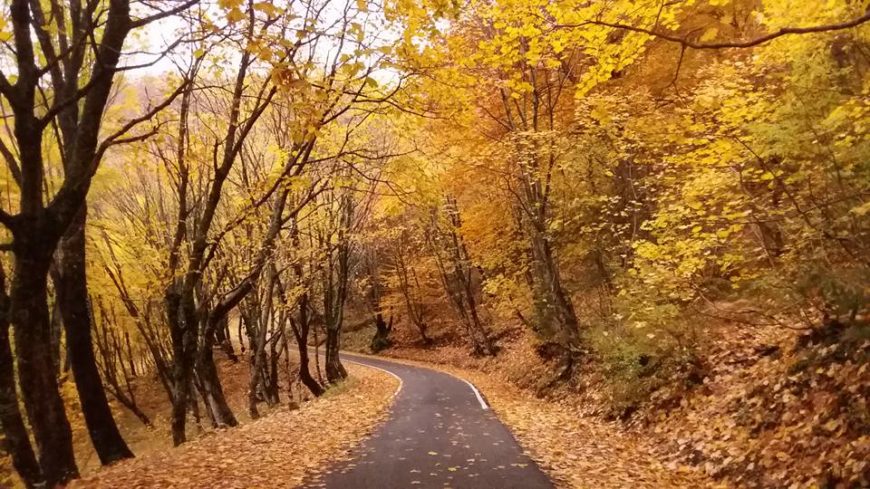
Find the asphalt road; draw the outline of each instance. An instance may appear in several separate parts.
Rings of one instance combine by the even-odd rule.
[[[306,488],[347,489],[389,489],[398,488],[421,489],[472,489],[540,489],[553,487],[549,479],[523,451],[507,428],[501,423],[472,386],[464,381],[440,372],[378,359],[342,354],[342,360],[380,368],[398,377],[403,382],[387,420],[352,453],[350,460],[336,463],[318,478],[307,483]]]

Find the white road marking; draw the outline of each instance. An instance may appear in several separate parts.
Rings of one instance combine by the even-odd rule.
[[[463,382],[469,386],[483,410],[489,410],[489,407],[476,387],[472,383],[467,380],[450,373],[424,367],[420,367],[412,365],[406,365],[415,368],[419,368],[443,373]],[[402,379],[394,373],[381,367],[377,367],[367,363],[352,360],[344,356],[343,360],[353,363],[383,371],[398,379],[400,383],[399,388],[394,395],[396,395],[400,392],[403,385]],[[386,362],[389,363],[389,360],[385,359],[378,359]],[[399,365],[403,365],[401,363],[393,362]]]
[[[396,374],[386,369],[369,364],[357,361],[351,360],[347,358],[343,358],[342,360],[362,366],[378,370],[386,373],[392,376],[399,381],[399,385],[393,395],[394,398],[399,394],[403,387],[404,383],[402,379]]]
[[[472,383],[467,380],[454,376],[456,378],[463,381],[470,387],[481,406],[482,410],[488,410],[489,407],[476,387]]]

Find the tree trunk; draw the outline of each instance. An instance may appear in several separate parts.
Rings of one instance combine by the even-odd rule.
[[[311,391],[314,396],[321,396],[324,392],[323,387],[314,379],[310,372],[309,363],[309,355],[307,345],[303,343],[299,343],[299,350],[300,362],[299,373],[300,381]]]
[[[308,293],[304,292],[300,300],[299,311],[299,323],[298,328],[292,318],[290,319],[297,345],[299,357],[299,379],[309,390],[316,397],[321,396],[324,392],[323,388],[312,375],[309,368],[310,363],[308,345],[308,340],[310,329],[310,322],[308,314]]]
[[[259,419],[259,412],[257,408],[257,404],[259,400],[258,387],[263,383],[262,374],[262,367],[264,362],[265,352],[265,337],[261,341],[259,333],[256,338],[252,338],[251,351],[251,362],[248,397],[249,413],[252,419]],[[265,330],[264,326],[260,325],[260,330]]]
[[[288,317],[297,345],[299,356],[299,379],[316,398],[324,394],[324,389],[313,377],[310,372],[308,342],[311,324],[309,313],[310,299],[308,288],[305,287],[299,300],[298,313],[299,324],[297,325],[292,316]],[[293,264],[294,275],[299,284],[304,284],[305,278],[302,262],[298,260]],[[297,223],[294,217],[290,231],[290,235],[294,248],[299,248],[299,239]],[[286,291],[278,280],[278,285],[282,300],[286,300]]]
[[[19,407],[12,352],[9,340],[9,313],[10,301],[5,289],[5,275],[0,267],[0,421],[5,437],[5,445],[0,447],[10,454],[13,465],[28,488],[32,488],[43,482],[42,474],[27,432]]]
[[[124,338],[127,351],[128,369],[130,370],[130,374],[133,378],[137,377],[137,370],[135,362],[135,357],[132,346],[129,333],[130,332],[124,331]]]
[[[389,337],[389,335],[392,329],[392,315],[390,318],[390,322],[389,324],[385,321],[381,312],[375,314],[375,320],[376,332],[370,343],[370,348],[373,353],[377,353],[391,346],[392,342]]]
[[[186,417],[188,405],[191,400],[191,389],[193,369],[197,347],[197,322],[192,288],[177,291],[178,285],[173,285],[168,289],[165,297],[168,320],[171,330],[173,353],[173,387],[174,393],[172,401],[171,426],[173,439],[173,443],[177,446],[186,441]]]
[[[244,355],[246,351],[243,332],[243,318],[241,314],[239,314],[237,328],[237,337],[239,342],[241,355]]]
[[[340,360],[339,352],[340,350],[340,328],[331,325],[327,329],[325,360],[325,365],[327,380],[331,383],[335,383],[346,378],[347,373]]]
[[[267,397],[267,385],[268,379],[266,359],[266,346],[269,327],[274,318],[272,302],[276,280],[276,271],[273,266],[268,266],[267,272],[264,283],[265,289],[262,299],[258,297],[252,298],[252,305],[254,309],[251,314],[254,324],[257,328],[250,342],[252,360],[249,389],[249,409],[252,419],[256,419],[260,416],[257,409],[258,395],[258,386],[262,386],[264,397]]]
[[[56,376],[60,377],[62,372],[66,371],[66,367],[65,363],[71,362],[71,353],[69,349],[69,345],[67,345],[66,358],[62,360],[61,355],[62,335],[64,328],[62,321],[62,314],[60,311],[60,302],[57,296],[50,310],[50,336],[51,352]]]
[[[536,273],[534,291],[536,311],[538,315],[538,327],[545,336],[553,338],[561,345],[570,350],[576,348],[579,344],[579,326],[574,309],[561,284],[560,273],[554,259],[549,239],[538,228],[534,227],[531,231],[532,253]]]
[[[465,329],[474,354],[479,355],[495,355],[496,349],[479,314],[469,257],[462,238],[457,231],[461,224],[459,213],[455,200],[447,197],[447,216],[449,220],[449,229],[442,231],[439,227],[437,215],[433,214],[432,236],[428,239],[439,273],[444,290]],[[442,250],[447,256],[442,258]]]
[[[270,348],[268,376],[268,381],[266,387],[266,397],[267,403],[271,406],[277,405],[280,401],[279,394],[279,362],[283,349],[278,345],[284,345],[280,342],[281,338],[280,333],[275,333],[275,337],[270,342]],[[282,319],[281,323],[285,322]]]
[[[335,383],[346,378],[347,373],[340,360],[340,338],[343,321],[344,306],[346,301],[349,272],[348,262],[350,250],[346,236],[340,233],[336,256],[337,268],[334,281],[329,281],[329,286],[335,285],[335,290],[330,290],[331,294],[324,303],[325,308],[329,308],[326,320],[325,368],[328,382]]]
[[[124,459],[133,457],[114,420],[103,386],[94,356],[91,333],[91,319],[88,303],[85,250],[85,231],[86,207],[84,204],[58,246],[58,272],[55,276],[55,288],[66,335],[71,365],[85,420],[92,443],[102,464],[106,465]]]
[[[195,369],[192,381],[193,386],[191,390],[191,400],[201,399],[206,412],[213,428],[217,428],[219,425],[214,410],[213,410],[207,394],[199,375],[200,374]],[[199,397],[195,396],[199,393]]]
[[[39,461],[48,486],[53,487],[78,477],[78,472],[73,451],[71,429],[60,393],[51,352],[50,321],[47,299],[47,287],[48,273],[54,247],[47,244],[57,242],[42,234],[49,234],[44,217],[33,218],[37,223],[27,229],[18,229],[13,242],[15,258],[15,269],[10,291],[11,307],[10,316],[14,329],[20,388],[24,399],[28,417],[39,454]]]
[[[314,357],[315,369],[317,376],[317,381],[322,385],[326,385],[323,379],[322,370],[320,364],[319,346],[320,346],[318,331],[318,329],[315,325],[314,332],[314,340],[315,344],[314,351]]]
[[[217,371],[213,356],[213,345],[208,345],[199,352],[199,356],[196,369],[206,395],[207,401],[214,416],[217,426],[237,426],[238,422],[227,402]]]
[[[202,425],[201,417],[198,398],[194,394],[197,388],[195,382],[191,381],[191,385],[188,387],[189,397],[189,402],[188,406],[190,409],[195,422],[197,428],[200,434],[204,431]]]
[[[238,362],[238,357],[235,353],[230,337],[229,320],[226,314],[218,323],[214,333],[215,335],[215,339],[229,359],[234,363]]]

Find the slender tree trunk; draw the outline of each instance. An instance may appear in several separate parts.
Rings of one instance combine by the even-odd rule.
[[[215,338],[218,343],[229,359],[234,363],[238,362],[238,357],[235,353],[230,337],[229,320],[227,316],[224,316],[219,322],[215,330]]]
[[[257,336],[251,346],[251,365],[248,396],[249,406],[249,413],[252,419],[259,419],[259,412],[257,408],[259,387],[265,381],[262,377],[262,368],[264,363],[265,351],[265,328],[261,323]]]
[[[523,209],[521,214],[520,225],[528,235],[530,248],[529,252],[532,266],[533,278],[532,288],[536,318],[535,324],[536,332],[546,339],[557,342],[566,352],[567,372],[571,365],[573,352],[579,347],[579,324],[571,301],[562,285],[559,267],[554,256],[548,229],[549,219],[548,183],[543,182],[533,169],[540,167],[536,155],[526,168],[523,164],[520,178],[522,190],[520,200]],[[548,169],[552,167],[552,160],[550,160]]]
[[[324,392],[323,388],[311,374],[309,366],[310,361],[307,344],[303,343],[299,343],[300,369],[299,376],[301,382],[311,391],[314,396],[321,396]]]
[[[240,351],[243,356],[246,350],[243,332],[243,318],[241,314],[239,314],[237,325],[237,338],[239,342],[240,347]]]
[[[91,317],[88,305],[85,248],[85,231],[86,207],[84,204],[60,243],[58,257],[58,272],[55,276],[55,286],[66,335],[71,365],[85,420],[92,443],[103,465],[133,457],[114,420],[95,360],[91,334]]]
[[[192,380],[193,387],[191,390],[191,400],[201,399],[206,412],[213,428],[217,428],[219,425],[217,418],[210,402],[209,401],[209,397],[202,382],[198,371],[195,368]],[[199,393],[199,397],[195,396]]]
[[[202,329],[202,344],[197,354],[196,372],[200,381],[204,394],[204,398],[217,426],[237,426],[238,422],[233,413],[225,397],[214,359],[214,348],[217,337],[215,333],[219,329],[226,326],[226,315],[221,311],[211,311],[210,314],[205,314],[205,319],[201,319]]]
[[[298,327],[291,315],[289,319],[297,345],[299,356],[299,379],[316,398],[325,393],[323,387],[313,377],[310,372],[308,342],[311,324],[311,320],[309,315],[310,299],[308,288],[305,287],[299,300],[298,313]],[[295,278],[299,284],[304,284],[305,279],[303,265],[298,259],[293,265]],[[294,247],[298,249],[300,244],[297,222],[294,217],[290,231],[291,241]],[[286,297],[286,292],[281,285],[280,279],[278,283],[282,299]]]
[[[268,340],[268,359],[263,368],[263,382],[266,401],[269,406],[275,406],[280,402],[279,393],[279,372],[278,368],[280,357],[283,351],[281,339],[286,328],[287,318],[286,310],[278,310],[274,303],[274,297],[279,280],[277,269],[271,263],[267,273],[267,282],[271,288],[271,292],[267,296],[269,301],[266,306],[272,311],[270,315],[271,319],[267,322],[271,336]],[[281,297],[280,290],[277,291]]]
[[[433,233],[428,240],[432,250],[445,292],[464,326],[475,354],[494,355],[496,348],[479,314],[472,274],[471,261],[462,237],[457,230],[461,228],[461,218],[457,203],[454,198],[447,196],[446,201],[446,212],[450,228],[441,231],[437,216],[433,211]],[[442,250],[446,253],[447,257],[442,257]]]
[[[427,346],[431,344],[431,339],[426,335],[427,325],[425,321],[423,306],[419,301],[415,301],[412,297],[412,286],[410,282],[412,275],[419,289],[419,283],[416,277],[416,272],[411,268],[407,264],[404,257],[404,239],[400,239],[396,246],[395,257],[396,267],[401,291],[405,301],[407,312],[412,322],[420,335],[423,344]]]
[[[322,374],[322,371],[320,365],[319,346],[320,346],[317,327],[315,325],[314,332],[315,350],[314,355],[315,369],[318,377],[318,381],[321,385],[325,385]]]
[[[191,384],[197,346],[197,322],[192,288],[179,291],[175,290],[178,286],[173,284],[167,292],[165,297],[167,314],[171,330],[173,353],[173,401],[171,417],[171,424],[173,443],[177,446],[186,441],[186,418],[188,406],[191,401]]]
[[[153,425],[148,416],[141,409],[138,405],[134,397],[128,394],[130,393],[125,393],[119,389],[112,388],[109,392],[115,399],[139,419],[145,426],[152,427]]]
[[[6,450],[11,456],[13,465],[28,488],[33,488],[44,481],[20,411],[16,386],[13,358],[9,338],[9,313],[10,301],[5,289],[5,275],[0,267],[0,421],[5,437],[5,446],[0,447]]]
[[[391,346],[392,342],[389,337],[389,335],[392,329],[392,315],[390,318],[390,322],[389,324],[385,321],[381,312],[376,312],[375,319],[376,332],[370,343],[370,348],[373,353],[377,353]]]
[[[202,425],[201,415],[199,406],[199,402],[197,396],[195,395],[197,388],[192,379],[191,383],[188,388],[189,396],[189,407],[191,411],[196,427],[201,434],[204,431]]]
[[[310,371],[310,362],[308,346],[308,341],[310,330],[310,320],[308,314],[308,306],[309,300],[308,293],[304,292],[299,304],[299,325],[297,326],[291,317],[291,326],[293,329],[297,345],[299,357],[299,379],[309,390],[313,395],[317,397],[321,396],[324,392],[323,388],[312,375]]]
[[[205,345],[199,353],[196,369],[206,395],[207,401],[214,416],[216,424],[220,426],[237,426],[238,422],[229,406],[222,388],[213,356],[213,345]]]
[[[257,410],[257,391],[258,385],[262,386],[264,397],[268,398],[268,376],[266,372],[266,346],[269,327],[274,318],[272,302],[276,280],[276,271],[273,266],[268,266],[265,282],[265,291],[262,298],[255,298],[254,303],[259,307],[254,313],[256,323],[259,328],[256,332],[255,341],[251,343],[252,357],[252,362],[249,397],[249,406],[251,417],[255,419],[260,416]]]
[[[470,315],[470,326],[476,333],[480,337],[479,341],[483,348],[482,354],[493,355],[496,353],[496,348],[486,328],[483,324],[479,316],[474,292],[471,288],[470,283],[466,282],[465,298],[467,302]]]
[[[279,370],[278,368],[280,357],[282,353],[280,333],[272,333],[275,335],[270,341],[269,353],[268,380],[265,390],[267,403],[271,406],[277,405],[280,401],[279,394]],[[284,327],[284,318],[280,321],[281,327]]]
[[[53,487],[78,477],[78,470],[75,460],[70,426],[60,394],[50,347],[50,321],[47,299],[47,279],[54,246],[48,247],[45,242],[57,242],[42,236],[43,226],[38,225],[26,230],[20,228],[14,237],[15,269],[10,291],[11,307],[10,317],[14,328],[20,387],[39,454],[39,461],[48,486]]]
[[[340,329],[329,327],[327,331],[325,359],[325,365],[327,380],[331,383],[335,383],[347,377],[347,373],[340,360],[339,352],[340,350]]]
[[[128,367],[130,371],[130,375],[134,378],[138,376],[135,361],[135,357],[132,346],[129,333],[130,332],[124,331],[124,337],[127,353]]]
[[[539,326],[546,336],[554,338],[563,346],[572,349],[579,345],[579,324],[573,307],[562,286],[559,270],[552,253],[552,248],[549,239],[538,229],[531,229],[532,253],[535,263],[536,276],[535,287],[535,303],[537,312],[539,316]]]
[[[339,235],[339,242],[336,252],[336,267],[334,280],[328,280],[329,287],[334,287],[324,304],[324,308],[330,308],[326,320],[326,336],[325,367],[328,382],[334,383],[347,378],[347,373],[340,359],[340,338],[343,321],[344,308],[347,296],[347,288],[349,277],[349,262],[350,246],[346,233],[352,212],[348,199],[346,206],[342,211],[347,214],[342,214]],[[332,278],[332,270],[329,270],[330,278]]]
[[[286,382],[287,382],[286,391],[288,398],[292,403],[293,398],[294,400],[293,391],[294,377],[291,362],[291,349],[289,339],[289,334],[285,332],[282,336],[282,341],[283,349],[286,354],[284,357],[284,366]]]
[[[62,360],[61,355],[62,336],[64,328],[62,321],[62,315],[60,311],[60,304],[59,297],[55,299],[50,310],[50,323],[51,353],[55,370],[55,374],[59,377],[62,372],[66,369],[65,363],[71,362],[71,353],[69,349],[69,345],[67,345],[66,358]],[[52,269],[50,267],[50,275]]]
[[[325,369],[328,382],[335,383],[347,377],[347,373],[340,360],[340,337],[343,318],[344,297],[345,293],[341,282],[346,280],[347,275],[340,272],[337,280],[339,283],[337,287],[335,303],[329,305],[334,308],[326,326],[325,359]]]

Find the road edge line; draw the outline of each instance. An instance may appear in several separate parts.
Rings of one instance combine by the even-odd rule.
[[[355,355],[361,357],[384,361],[388,363],[402,364],[430,370],[444,374],[452,377],[463,382],[469,386],[481,406],[482,410],[490,410],[490,406],[488,405],[480,391],[468,380],[439,368],[435,365],[431,364],[423,365],[413,365],[413,363],[403,363],[401,358],[396,358],[381,356],[371,355],[355,352],[342,352],[353,356]],[[392,372],[385,369],[349,359],[347,361],[361,365],[384,371],[399,379],[400,383],[400,387],[396,393],[397,395],[403,384],[402,379]],[[426,362],[417,362],[421,364]]]
[[[404,385],[403,379],[396,374],[390,371],[383,368],[348,359],[343,360],[363,367],[375,369],[386,373],[392,376],[397,380],[399,384],[397,388],[392,395],[392,399],[395,399],[401,391]]]
[[[466,383],[470,387],[478,401],[480,405],[483,410],[488,410],[490,409],[488,405],[479,391],[470,381],[447,372],[443,372],[453,377]]]

